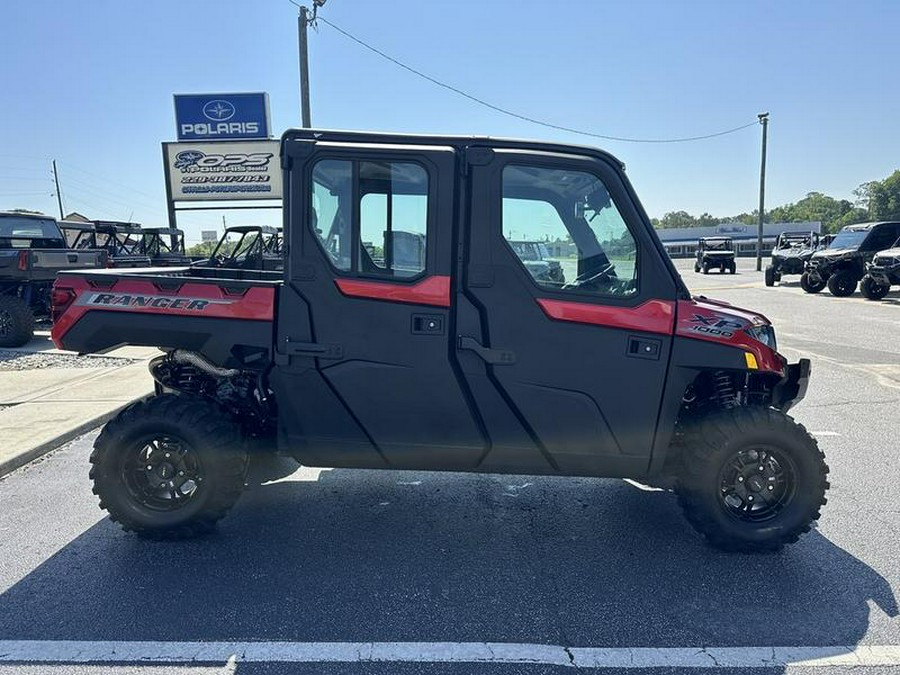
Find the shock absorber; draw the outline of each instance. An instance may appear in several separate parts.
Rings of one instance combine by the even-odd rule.
[[[716,371],[713,376],[713,398],[720,408],[725,409],[731,409],[737,406],[736,398],[731,376],[726,371]]]

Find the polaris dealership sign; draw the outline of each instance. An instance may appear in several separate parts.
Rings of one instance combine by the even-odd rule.
[[[168,199],[171,205],[173,201],[278,199],[282,198],[282,173],[279,159],[280,143],[275,140],[256,140],[252,141],[230,141],[218,143],[196,142],[163,143]]]
[[[177,135],[178,140],[227,140],[264,139],[270,137],[270,129],[268,97],[266,93],[233,93],[231,94],[202,94],[174,95]]]

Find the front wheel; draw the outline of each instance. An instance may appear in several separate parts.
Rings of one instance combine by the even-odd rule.
[[[884,298],[890,290],[890,286],[876,282],[872,277],[867,275],[862,280],[860,284],[860,290],[865,297],[870,300],[880,300]]]
[[[840,270],[834,274],[828,279],[827,286],[832,295],[839,297],[846,297],[852,295],[857,288],[858,278],[851,270]]]
[[[812,294],[818,293],[825,288],[826,282],[822,281],[818,276],[812,278],[809,272],[805,272],[801,275],[800,282],[801,288],[806,292]]]
[[[677,491],[686,519],[714,546],[727,551],[756,552],[774,551],[797,540],[818,519],[821,506],[826,503],[828,467],[815,439],[804,428],[782,412],[767,408],[739,408],[714,413],[697,423],[686,436]]]
[[[775,270],[774,266],[770,265],[765,268],[765,286],[769,287],[773,287],[775,283]]]
[[[123,529],[151,539],[177,539],[193,537],[208,533],[236,502],[242,491],[247,464],[247,455],[239,428],[219,409],[209,402],[184,396],[168,394],[131,404],[106,425],[97,439],[90,459],[94,493],[100,497],[100,504]]]

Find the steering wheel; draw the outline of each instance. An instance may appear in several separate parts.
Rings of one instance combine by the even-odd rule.
[[[604,277],[611,277],[615,267],[614,263],[607,263],[602,269],[596,272],[587,272],[577,277],[571,282],[563,285],[562,289],[568,289],[579,288],[601,280]]]

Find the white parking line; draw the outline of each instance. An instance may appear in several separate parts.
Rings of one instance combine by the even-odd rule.
[[[599,647],[566,647],[554,645],[472,642],[175,642],[73,641],[0,641],[0,663],[205,663],[234,665],[244,662],[331,663],[381,662],[412,663],[526,664],[589,668],[644,668],[667,667],[706,668],[783,668],[788,666],[817,667],[854,666],[871,667],[900,665],[900,646],[768,647],[603,648]]]

